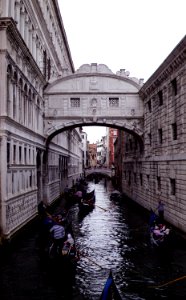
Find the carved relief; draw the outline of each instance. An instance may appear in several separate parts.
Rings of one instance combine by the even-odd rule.
[[[98,82],[96,77],[91,77],[90,80],[89,85],[89,89],[92,90],[98,90],[99,88]]]

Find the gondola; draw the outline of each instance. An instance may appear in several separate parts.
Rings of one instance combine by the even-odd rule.
[[[106,282],[100,298],[99,300],[122,300],[121,296],[120,296],[119,292],[115,283],[112,275],[112,271],[111,270],[108,278]]]
[[[79,211],[80,213],[84,213],[89,212],[93,210],[95,206],[95,190],[92,191],[87,193],[86,194],[83,199],[82,198],[80,202],[79,203]]]
[[[167,245],[168,239],[169,241],[170,228],[169,228],[159,220],[157,215],[151,209],[150,216],[149,226],[150,228],[150,241],[152,246],[157,247],[161,247]]]
[[[114,190],[111,194],[110,196],[110,200],[118,201],[122,199],[122,195],[121,194],[118,190]]]

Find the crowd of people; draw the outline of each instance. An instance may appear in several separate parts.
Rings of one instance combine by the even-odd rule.
[[[71,258],[73,253],[75,258],[76,255],[75,246],[71,225],[68,215],[68,212],[64,207],[59,214],[50,214],[47,208],[42,201],[41,201],[38,207],[39,218],[40,226],[39,239],[38,237],[40,253],[42,256],[57,257],[67,255]]]

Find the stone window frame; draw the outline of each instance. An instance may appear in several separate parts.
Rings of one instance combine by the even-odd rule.
[[[109,97],[109,107],[114,108],[119,107],[119,97]]]
[[[134,183],[137,184],[137,173],[135,172],[133,172]]]
[[[151,148],[152,144],[152,135],[150,131],[148,134],[149,145]]]
[[[177,140],[177,135],[178,137],[177,132],[177,123],[176,122],[171,124],[172,132],[172,138],[174,141]]]
[[[131,171],[129,169],[128,174],[128,186],[131,186]]]
[[[177,80],[175,77],[171,82],[172,91],[172,95],[175,96],[178,94],[178,87]]]
[[[70,99],[70,107],[73,108],[80,108],[81,104],[80,102],[80,98],[78,97],[73,97],[71,98]]]
[[[158,95],[159,102],[159,106],[162,106],[163,104],[163,90],[160,90],[157,95]]]
[[[158,140],[160,145],[163,144],[163,132],[162,128],[159,128],[158,131]]]
[[[175,178],[170,178],[170,193],[173,197],[174,196],[176,195],[176,182]]]
[[[144,174],[140,173],[140,185],[143,186],[143,175]]]
[[[149,190],[150,182],[150,174],[146,174],[147,183],[146,186],[146,190]]]
[[[159,191],[160,193],[161,189],[161,177],[159,176],[157,176],[157,191]]]
[[[150,114],[152,111],[152,100],[150,98],[147,103],[148,111]]]

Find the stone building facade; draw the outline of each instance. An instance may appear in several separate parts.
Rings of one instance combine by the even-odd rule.
[[[186,37],[184,37],[162,64],[152,75],[139,91],[140,96],[144,102],[144,144],[142,149],[133,136],[126,133],[124,136],[124,141],[125,149],[123,161],[123,172],[122,189],[125,194],[149,210],[151,208],[155,210],[160,199],[165,203],[165,219],[178,228],[185,232],[186,230]]]
[[[0,226],[5,236],[9,237],[30,220],[36,216],[38,203],[42,200],[47,204],[51,204],[58,198],[67,182],[73,184],[82,172],[82,160],[81,137],[78,129],[68,130],[59,134],[50,141],[46,149],[46,138],[44,134],[45,126],[44,122],[45,112],[45,104],[43,96],[43,92],[47,84],[59,77],[74,73],[73,63],[58,5],[57,0],[29,0],[0,0]]]

